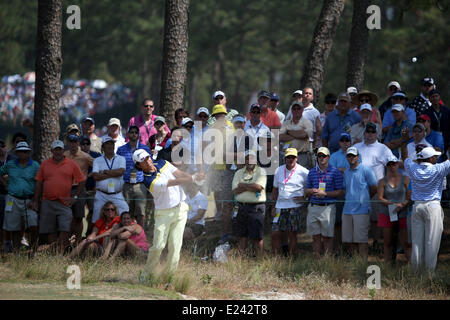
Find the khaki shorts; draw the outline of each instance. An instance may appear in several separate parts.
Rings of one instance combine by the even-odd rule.
[[[147,200],[147,193],[148,193],[147,189],[143,183],[133,184],[128,183],[124,183],[123,190],[123,195],[125,199],[129,206],[130,214],[131,212],[132,217],[145,216],[145,212]]]
[[[342,214],[342,243],[368,243],[368,234],[370,223],[370,218],[369,214]]]
[[[336,206],[333,204],[326,206],[321,206],[309,204],[308,208],[307,223],[307,235],[318,235],[320,234],[325,237],[334,237],[334,229],[336,210]]]

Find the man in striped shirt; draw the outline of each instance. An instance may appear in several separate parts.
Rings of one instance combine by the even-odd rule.
[[[411,198],[414,202],[412,220],[412,253],[411,262],[414,269],[417,270],[425,264],[426,269],[430,271],[434,271],[436,266],[437,260],[443,228],[443,223],[444,213],[440,203],[442,195],[444,177],[450,174],[450,160],[437,164],[437,159],[442,154],[431,147],[427,147],[417,154],[417,163],[413,162],[409,156],[404,163],[406,173],[410,177],[412,185],[412,194]]]

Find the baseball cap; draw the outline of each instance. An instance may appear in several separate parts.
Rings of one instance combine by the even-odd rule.
[[[345,140],[343,139],[345,138],[349,140],[347,141],[351,141],[351,137],[350,134],[349,134],[345,132],[343,133],[341,133],[339,141]]]
[[[434,84],[434,79],[430,77],[426,77],[422,79],[421,84],[424,85],[430,83],[428,84],[434,85],[435,83]]]
[[[295,105],[297,105],[301,107],[302,108],[303,108],[303,104],[299,101],[295,101],[291,104],[290,108],[291,108]]]
[[[95,122],[93,118],[88,116],[86,118],[85,116],[82,120],[82,122],[89,121],[91,121],[93,125],[94,123],[95,125]]]
[[[261,110],[261,106],[257,103],[253,103],[250,107],[250,111],[251,111],[255,108],[259,108],[257,109]]]
[[[386,164],[390,162],[394,162],[396,163],[400,161],[395,155],[390,155],[392,156],[389,156],[386,162]]]
[[[226,97],[224,92],[222,91],[216,91],[215,93],[214,91],[213,98],[214,99],[218,96],[223,96],[224,98]]]
[[[320,147],[317,152],[317,154],[324,154],[328,156],[330,156],[330,153],[328,148],[324,147]]]
[[[440,156],[442,153],[438,151],[437,151],[432,147],[427,147],[423,149],[422,150],[422,151],[418,153],[417,154],[417,158],[420,159],[426,159],[430,158],[434,156]]]
[[[388,90],[391,86],[395,86],[398,90],[401,90],[401,86],[400,86],[399,82],[395,81],[391,81],[387,86]]]
[[[420,115],[417,119],[418,120],[420,119],[426,121],[431,121],[430,117],[428,115],[424,114]]]
[[[77,124],[73,123],[69,125],[68,125],[66,129],[67,134],[68,133],[73,130],[77,130],[79,132],[80,130]]]
[[[85,135],[84,135],[80,137],[80,143],[82,144],[88,142],[90,145],[91,143],[89,136]]]
[[[133,161],[136,165],[136,163],[140,163],[144,161],[147,157],[150,157],[150,155],[146,150],[142,149],[139,149],[135,151],[132,156]]]
[[[358,148],[352,147],[351,147],[347,149],[346,154],[347,155],[351,154],[355,155],[359,155],[359,153],[357,149]]]
[[[355,87],[348,87],[347,90],[347,94],[357,94],[358,92],[357,88]]]
[[[298,157],[298,152],[296,148],[290,148],[286,149],[285,153],[285,157],[292,156]]]
[[[165,118],[162,116],[157,116],[154,121],[155,123],[158,122],[166,123]]]
[[[400,104],[396,104],[392,106],[391,109],[392,111],[396,110],[394,111],[400,111],[398,112],[404,111],[404,109],[403,105]]]
[[[186,117],[188,118],[183,118],[182,122],[181,123],[182,126],[186,125],[186,124],[191,122],[194,123],[194,121],[190,118]]]
[[[232,123],[238,122],[242,122],[244,123],[246,122],[245,118],[241,115],[237,115],[232,119]]]
[[[351,102],[351,97],[345,92],[340,94],[339,95],[337,100],[339,101],[342,100],[349,102]]]
[[[272,96],[268,91],[264,90],[260,91],[258,94],[258,98],[262,97],[266,97],[270,99],[272,98]]]
[[[398,91],[392,95],[393,98],[397,97],[401,97],[407,99],[407,97],[405,93],[406,92],[400,91]]]
[[[245,154],[245,157],[249,156],[253,156],[255,157],[257,156],[255,152],[252,150],[246,150],[244,154]]]
[[[115,118],[111,118],[108,123],[107,126],[115,125],[119,125],[117,126],[121,127],[121,124],[119,119]]]
[[[366,132],[369,128],[370,129],[376,130],[376,124],[372,122],[368,122],[366,125],[365,130]]]
[[[366,103],[362,105],[361,104],[360,111],[367,110],[369,110],[371,113],[372,109],[372,108],[370,104]]]
[[[111,142],[115,143],[114,139],[109,136],[105,136],[103,137],[102,138],[102,145],[110,141],[113,141]]]
[[[430,98],[433,94],[437,94],[440,95],[440,94],[439,90],[435,89],[431,90],[428,94]]]
[[[280,100],[278,93],[274,92],[270,95],[272,95],[271,100],[281,101]]]
[[[413,126],[413,130],[415,128],[419,128],[423,131],[427,130],[426,129],[425,126],[421,123],[417,123]]]
[[[208,115],[209,116],[210,114],[208,109],[204,107],[202,107],[198,109],[196,114],[199,115],[200,113],[204,113]]]
[[[302,95],[303,94],[302,90],[297,90],[293,92],[292,96],[294,96],[296,94]]]
[[[212,115],[221,114],[227,114],[227,110],[226,110],[225,106],[218,104],[213,107]]]
[[[51,146],[51,150],[58,148],[60,148],[64,149],[64,143],[62,141],[58,140],[57,140],[53,142]]]
[[[27,142],[23,141],[19,142],[16,146],[15,151],[31,151],[31,149],[28,144]]]
[[[67,137],[68,141],[74,142],[78,142],[79,140],[79,139],[78,135],[72,134],[71,134]]]

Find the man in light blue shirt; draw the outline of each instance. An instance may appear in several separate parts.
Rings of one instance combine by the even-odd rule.
[[[343,243],[352,243],[355,250],[358,247],[359,254],[365,259],[367,259],[368,253],[368,234],[370,223],[370,218],[369,214],[371,206],[370,200],[377,191],[377,181],[372,169],[359,163],[359,151],[354,147],[349,147],[346,153],[350,168],[344,172],[344,179],[346,190],[345,204],[343,209],[342,222],[342,239]]]
[[[444,213],[440,203],[442,195],[444,177],[450,174],[450,160],[437,164],[437,159],[442,154],[431,147],[427,147],[417,154],[417,163],[413,162],[411,158],[407,158],[404,163],[406,174],[410,177],[412,185],[412,194],[411,198],[414,202],[412,218],[412,250],[411,263],[415,271],[425,265],[426,269],[430,271],[434,271],[436,266],[437,260],[443,228],[443,223]]]

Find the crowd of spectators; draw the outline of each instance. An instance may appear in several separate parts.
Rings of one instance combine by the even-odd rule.
[[[384,261],[396,260],[398,247],[417,270],[421,266],[435,270],[443,226],[442,198],[447,199],[446,192],[449,173],[450,111],[444,104],[433,78],[425,77],[420,84],[420,94],[410,102],[397,80],[387,84],[388,99],[378,108],[378,94],[352,87],[338,94],[330,93],[325,96],[322,115],[314,105],[314,89],[295,90],[289,100],[289,112],[285,115],[279,110],[280,96],[262,89],[246,115],[228,107],[225,93],[217,90],[212,96],[212,109],[200,107],[192,118],[184,108],[176,109],[172,129],[164,117],[153,114],[155,105],[152,99],[142,100],[139,114],[131,118],[125,129],[116,117],[109,120],[107,134],[100,138],[94,134],[95,122],[89,101],[98,101],[98,91],[86,86],[65,88],[65,97],[84,92],[89,98],[79,100],[89,115],[80,119],[81,128],[74,124],[67,127],[65,141],[53,141],[51,158],[39,164],[29,158],[31,149],[21,134],[15,136],[14,149],[8,152],[2,140],[0,177],[4,202],[2,229],[13,234],[2,239],[17,249],[21,231],[20,218],[26,217],[25,229],[35,228],[32,245],[45,236],[59,251],[65,251],[72,240],[72,257],[89,250],[111,260],[119,255],[148,256],[146,272],[153,272],[167,243],[169,248],[168,263],[170,272],[177,268],[182,242],[204,235],[209,195],[215,202],[215,220],[221,223],[222,232],[219,243],[234,242],[242,254],[248,253],[250,243],[256,258],[264,255],[265,224],[270,224],[272,252],[297,257],[297,234],[305,232],[313,238],[313,254],[317,258],[325,254],[360,255],[367,260],[370,242],[375,250],[383,242]],[[148,220],[148,205],[154,213],[153,244],[148,243],[144,229]],[[88,211],[89,228],[84,239],[80,227]],[[65,106],[72,108],[73,102],[68,97]],[[99,103],[94,109],[105,107]]]
[[[107,84],[104,80],[93,80],[95,81],[65,79],[62,83],[61,87],[60,108],[60,119],[65,122],[79,122],[83,115],[87,115],[93,116],[111,109],[117,105],[122,105],[128,103],[135,103],[136,94],[133,90],[118,83]],[[35,80],[34,72],[29,72],[22,76],[18,75],[6,76],[2,77],[0,84],[0,113],[2,121],[20,124],[22,120],[28,119],[32,119],[34,114]]]

